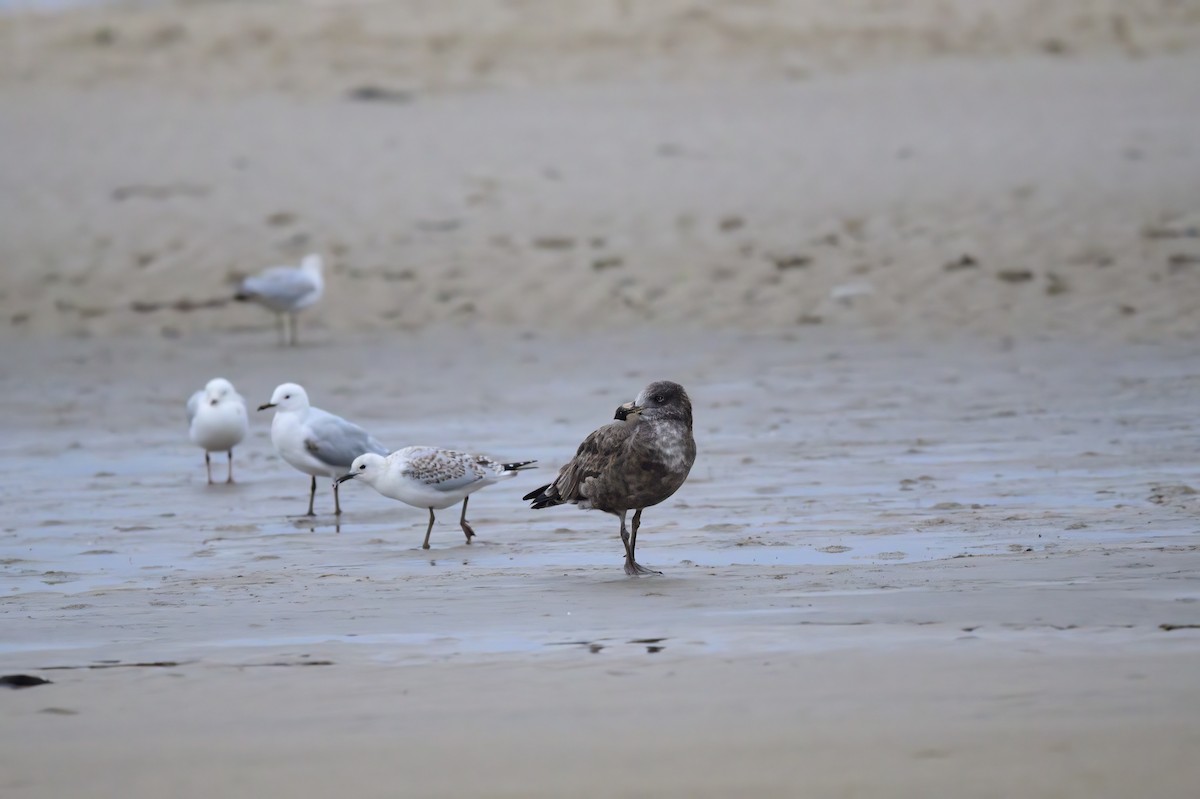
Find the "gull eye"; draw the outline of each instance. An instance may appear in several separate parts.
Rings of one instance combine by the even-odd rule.
[[[366,468],[366,464],[360,464],[360,468],[359,466],[360,471],[365,470]]]
[[[653,396],[653,401],[657,404],[661,404],[665,402],[664,396],[660,394]]]
[[[288,394],[286,395],[285,395],[284,399],[290,399],[292,395]]]

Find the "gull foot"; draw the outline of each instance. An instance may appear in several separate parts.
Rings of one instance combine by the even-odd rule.
[[[624,566],[625,573],[630,576],[651,575],[661,575],[662,572],[646,568],[634,561],[627,559]]]

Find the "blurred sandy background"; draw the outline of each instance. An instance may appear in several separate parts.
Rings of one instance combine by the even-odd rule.
[[[409,329],[444,321],[555,328],[569,323],[608,327],[640,322],[776,329],[815,324],[993,332],[1051,330],[1155,335],[1196,330],[1200,261],[1196,76],[1200,4],[1175,0],[735,1],[474,0],[469,2],[187,2],[0,17],[0,262],[4,270],[0,322],[14,331],[90,333],[237,329],[266,322],[253,308],[185,309],[227,295],[238,276],[318,250],[331,262],[328,298],[308,321],[335,330]]]

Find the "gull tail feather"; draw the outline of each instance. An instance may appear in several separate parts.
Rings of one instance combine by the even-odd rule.
[[[553,484],[547,484],[532,491],[522,498],[526,501],[532,501],[531,509],[540,509],[557,505],[563,504],[563,500],[559,496],[557,490]]]

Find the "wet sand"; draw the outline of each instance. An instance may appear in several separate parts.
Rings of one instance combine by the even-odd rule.
[[[0,388],[6,396],[1,673],[36,673],[54,684],[3,694],[5,796],[277,794],[556,795],[867,795],[1187,796],[1197,780],[1198,603],[1193,404],[1200,366],[1194,346],[1052,339],[940,341],[822,333],[769,335],[642,330],[577,336],[435,329],[351,340],[326,335],[298,350],[277,350],[268,334],[163,339],[39,340],[4,344]],[[426,442],[477,449],[502,458],[538,458],[542,469],[472,497],[476,544],[464,545],[453,510],[442,512],[428,553],[419,549],[426,514],[348,484],[339,533],[322,484],[316,521],[299,520],[308,482],[270,454],[267,418],[257,418],[237,458],[237,485],[205,486],[202,456],[186,442],[182,403],[200,376],[221,373],[255,404],[284,378],[311,383],[314,402],[362,423],[391,447]],[[651,377],[681,380],[695,399],[700,454],[691,479],[672,500],[646,512],[638,557],[663,577],[626,579],[613,518],[565,507],[533,513],[518,499],[569,456],[580,438]]]

